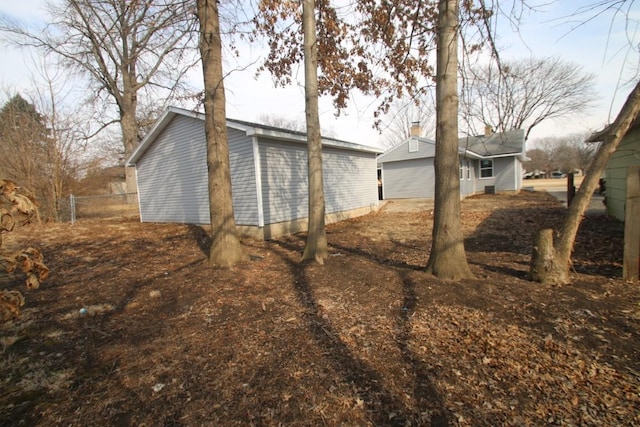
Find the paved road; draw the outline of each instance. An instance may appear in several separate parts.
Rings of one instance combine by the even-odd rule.
[[[522,187],[530,187],[537,191],[546,191],[560,201],[566,208],[567,204],[567,181],[566,177],[561,179],[551,179],[525,180]],[[590,204],[586,212],[587,215],[604,215],[606,212],[606,208],[603,202],[604,197],[598,194],[594,194],[591,199]],[[582,177],[575,177],[574,184],[577,190],[582,182]]]
[[[567,194],[567,179],[540,179],[538,180],[525,180],[523,184],[523,188],[529,188],[536,191],[546,191],[558,199],[566,208]],[[382,201],[382,209],[389,212],[407,212],[428,210],[433,208],[433,199],[395,199],[397,200]],[[605,215],[605,207],[603,203],[603,196],[599,195],[594,195],[591,200],[590,205],[586,213],[588,215]],[[577,177],[574,183],[577,187],[582,181],[581,177]]]

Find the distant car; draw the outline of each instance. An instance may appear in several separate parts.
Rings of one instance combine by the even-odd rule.
[[[544,174],[544,172],[542,172],[535,170],[537,171],[526,172],[523,174],[523,178],[526,179],[536,179],[541,178]]]
[[[566,174],[562,172],[558,171],[555,171],[551,173],[551,178],[558,179],[566,177]]]

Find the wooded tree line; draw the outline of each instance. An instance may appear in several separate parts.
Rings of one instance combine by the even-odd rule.
[[[461,236],[457,148],[459,111],[470,132],[477,125],[492,124],[495,129],[526,128],[527,135],[539,122],[587,107],[593,95],[588,90],[592,77],[558,60],[506,64],[500,61],[490,20],[507,9],[514,23],[529,5],[515,0],[510,9],[479,2],[444,0],[429,2],[359,0],[340,8],[327,0],[293,2],[262,0],[257,3],[254,16],[239,20],[238,9],[213,1],[146,0],[132,3],[115,0],[61,0],[50,9],[51,25],[43,32],[35,32],[5,20],[0,28],[14,43],[53,53],[70,72],[89,77],[92,104],[101,117],[97,127],[84,133],[87,138],[113,123],[119,123],[124,156],[128,156],[140,140],[152,114],[167,102],[184,102],[186,92],[181,79],[198,60],[202,63],[204,88],[197,98],[205,108],[212,232],[211,263],[228,267],[246,258],[236,234],[232,206],[226,135],[222,36],[226,31],[239,31],[252,42],[265,40],[270,50],[261,68],[271,73],[278,85],[294,83],[296,68],[304,63],[306,125],[309,143],[309,203],[310,221],[307,245],[303,258],[321,262],[328,255],[324,233],[324,208],[317,96],[330,96],[338,113],[345,108],[354,89],[377,98],[376,121],[379,127],[395,101],[420,99],[435,90],[436,132],[436,192],[433,242],[427,269],[439,277],[455,280],[470,277]],[[472,58],[481,54],[492,63],[487,67],[469,67]],[[463,77],[465,91],[458,93],[458,76]],[[458,50],[462,51],[463,66],[459,66]],[[598,154],[602,159],[608,154],[601,149]],[[613,140],[626,131],[624,125]],[[237,14],[224,15],[231,9]],[[529,78],[542,70],[536,79]]]
[[[523,162],[523,166],[526,171],[536,175],[539,172],[544,172],[546,177],[550,177],[551,172],[558,171],[565,173],[586,171],[597,151],[598,147],[598,143],[586,143],[587,134],[578,134],[561,137],[548,137],[539,139],[535,141],[535,148],[526,151],[527,160]]]

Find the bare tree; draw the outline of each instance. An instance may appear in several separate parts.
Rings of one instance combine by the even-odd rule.
[[[589,140],[593,142],[601,142],[586,172],[585,177],[564,218],[558,238],[554,243],[553,229],[541,230],[537,236],[532,255],[529,276],[531,280],[552,284],[570,284],[570,264],[576,235],[584,214],[592,195],[598,186],[600,178],[611,156],[640,114],[640,82],[637,78],[638,68],[633,73],[634,86],[614,121],[602,131],[591,136]],[[637,33],[626,32],[629,27],[637,28],[636,16],[632,13],[635,1],[613,0],[602,0],[579,7],[570,19],[578,25],[595,18],[608,11],[614,11],[614,17],[611,22],[611,28],[617,16],[625,20],[624,25],[626,34],[629,36],[627,49],[637,51]]]
[[[306,122],[289,119],[284,117],[271,114],[264,114],[259,117],[259,122],[269,126],[296,131],[302,132],[306,132]]]
[[[433,137],[435,126],[435,101],[428,96],[421,96],[415,100],[396,100],[391,104],[385,119],[381,124],[383,137],[382,142],[384,148],[388,149],[398,145],[411,136],[413,126],[419,126],[419,136],[426,137]]]
[[[595,100],[594,85],[595,76],[582,71],[581,67],[558,58],[530,58],[522,60],[504,61],[499,64],[492,62],[483,67],[477,65],[467,66],[465,72],[466,78],[462,96],[462,117],[467,123],[468,128],[474,131],[477,126],[491,125],[494,129],[505,132],[514,129],[524,129],[526,140],[534,128],[544,121],[560,118],[565,119],[588,111]]]
[[[85,142],[82,132],[83,126],[82,122],[84,118],[78,106],[68,109],[64,105],[73,105],[67,99],[69,93],[64,81],[64,70],[48,67],[43,63],[39,70],[43,85],[34,84],[36,95],[36,102],[45,117],[45,121],[49,134],[49,138],[46,151],[46,163],[41,167],[44,177],[43,184],[49,197],[43,200],[48,204],[47,209],[53,219],[59,220],[60,209],[59,204],[62,198],[68,196],[89,163],[93,160],[87,155]]]
[[[599,144],[584,142],[588,136],[584,134],[575,134],[559,137],[547,137],[534,140],[536,148],[527,151],[527,160],[522,163],[527,172],[536,170],[543,171],[548,175],[553,171],[572,172],[579,170],[584,172],[591,163]]]
[[[228,140],[226,126],[226,107],[222,61],[222,48],[217,0],[197,0],[197,16],[199,23],[199,48],[201,52],[204,86],[205,130],[207,145],[207,159],[210,215],[212,241],[210,251],[209,260],[212,265],[223,267],[231,267],[237,263],[246,260],[247,256],[241,244],[235,222],[232,195]]]
[[[302,0],[303,12],[302,19],[303,23],[305,84],[305,106],[308,150],[308,203],[309,221],[307,239],[302,260],[314,260],[320,264],[324,264],[324,260],[328,255],[328,246],[325,227],[325,203],[323,183],[322,156],[322,143],[320,129],[318,98],[318,44],[316,32],[315,7],[315,0]]]
[[[350,89],[357,88],[365,92],[372,90],[376,82],[366,62],[358,61],[364,53],[361,42],[351,36],[351,25],[338,14],[339,9],[331,5],[330,0],[320,0],[316,2],[302,1],[302,15],[299,3],[276,0],[260,0],[259,11],[255,18],[256,34],[265,35],[269,40],[270,52],[261,69],[270,71],[278,84],[285,85],[293,83],[294,68],[303,62],[305,71],[305,106],[308,146],[309,231],[302,260],[315,260],[321,264],[328,254],[324,215],[325,211],[322,169],[322,150],[318,106],[318,95],[330,94],[338,112],[346,107]]]
[[[550,284],[565,284],[570,283],[569,273],[571,256],[577,232],[584,212],[592,196],[598,185],[600,176],[606,167],[608,161],[640,112],[640,80],[628,97],[620,112],[613,123],[602,132],[591,139],[595,141],[602,141],[594,158],[576,195],[568,209],[557,242],[553,243],[553,230],[549,229],[542,230],[538,235],[532,256],[529,276],[532,280]]]
[[[56,54],[71,73],[88,77],[90,101],[100,112],[94,117],[101,120],[97,131],[116,123],[120,126],[125,158],[130,155],[141,139],[140,128],[149,122],[150,118],[141,116],[139,108],[140,98],[146,96],[150,98],[156,97],[168,100],[183,89],[182,83],[184,74],[196,63],[195,57],[190,57],[191,48],[195,53],[195,43],[191,40],[194,33],[194,4],[188,1],[159,0],[124,1],[120,0],[64,0],[59,3],[50,3],[48,11],[50,22],[44,29],[30,29],[14,22],[0,21],[0,29],[16,44],[26,47],[32,47]],[[128,181],[131,192],[135,192],[135,180],[129,170]]]
[[[45,170],[48,160],[48,150],[50,146],[50,133],[46,125],[46,118],[37,110],[35,105],[23,98],[20,94],[16,94],[8,100],[0,110],[0,157],[2,161],[0,165],[0,171],[6,179],[25,183],[25,187],[35,191],[34,197],[39,199],[47,205],[51,197],[45,182]],[[38,220],[40,211],[36,211],[37,215]]]
[[[434,162],[435,170],[435,196],[433,233],[431,250],[426,270],[442,279],[457,280],[474,277],[467,263],[464,247],[460,209],[460,186],[458,172],[459,157],[458,148],[458,0],[440,0],[438,6],[438,19],[436,97],[436,150]]]

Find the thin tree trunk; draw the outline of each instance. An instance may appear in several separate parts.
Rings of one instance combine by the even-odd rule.
[[[318,60],[318,50],[316,37],[315,5],[313,0],[303,0],[304,61],[305,69],[305,104],[308,146],[308,193],[309,215],[308,236],[302,260],[314,260],[322,265],[328,254],[328,246],[325,227],[325,204],[323,182],[322,157],[322,147],[319,118],[318,95],[318,78],[317,74]]]
[[[120,124],[125,152],[125,159],[131,155],[140,141],[138,133],[138,123],[136,115],[137,107],[137,97],[136,90],[134,86],[136,74],[123,76],[123,91],[122,96],[118,97],[118,101],[120,112]],[[137,193],[137,183],[135,175],[135,167],[125,167],[125,174],[127,193],[130,194]]]
[[[457,86],[458,12],[458,0],[439,0],[437,56],[436,102],[436,150],[434,163],[435,169],[435,195],[433,235],[430,255],[426,271],[445,280],[457,280],[474,277],[467,262],[464,248],[461,217],[458,141],[458,90]]]
[[[230,267],[248,258],[241,245],[235,222],[232,197],[228,142],[226,128],[226,114],[218,8],[217,0],[197,0],[197,12],[200,25],[200,49],[202,60],[204,84],[205,130],[207,145],[207,158],[210,214],[212,240],[209,258],[210,263],[215,266]]]
[[[583,181],[565,215],[559,238],[554,246],[553,263],[545,270],[539,271],[535,274],[530,271],[529,279],[548,284],[566,284],[570,282],[570,277],[569,273],[571,256],[577,232],[585,211],[598,184],[601,176],[611,156],[616,150],[620,142],[632,124],[637,119],[640,108],[640,80],[628,97],[620,112],[613,123],[607,129],[602,142],[591,164],[587,170]],[[538,252],[534,251],[531,265],[539,265],[539,261],[535,259]]]

